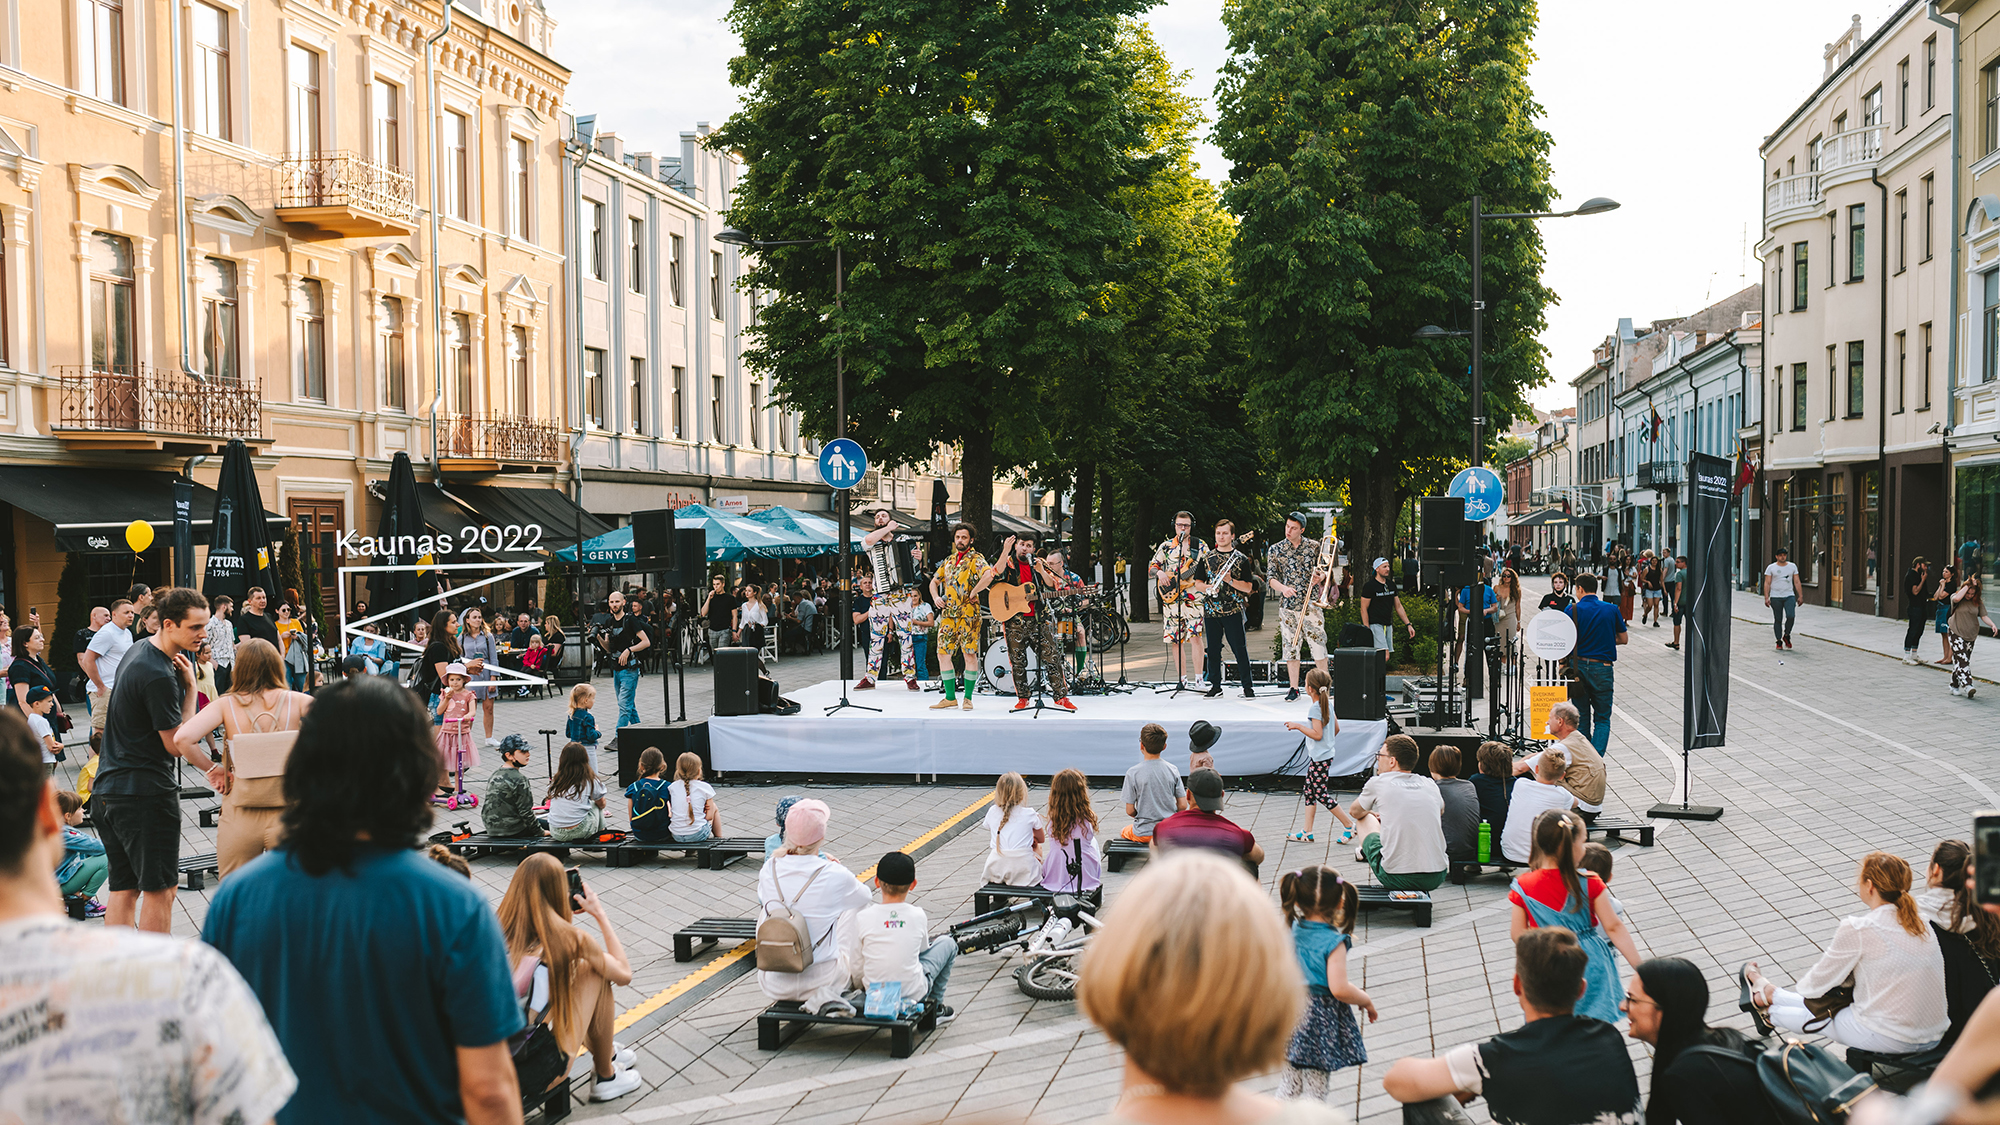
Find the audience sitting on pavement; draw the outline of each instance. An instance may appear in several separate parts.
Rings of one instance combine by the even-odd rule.
[[[1332,1125],[1348,1118],[1320,1102],[1278,1101],[1235,1084],[1280,1064],[1304,1008],[1305,983],[1282,917],[1261,888],[1234,863],[1198,849],[1171,853],[1150,864],[1125,886],[1105,915],[1083,958],[1076,999],[1083,1013],[1124,1051],[1122,1087],[1117,1103],[1098,1125],[1209,1123],[1224,1125]]]
[[[764,856],[767,860],[780,849],[784,847],[784,832],[787,812],[803,798],[796,796],[788,796],[780,799],[776,806],[775,821],[778,831],[765,839]]]
[[[1511,908],[1510,938],[1517,940],[1535,928],[1563,928],[1572,931],[1588,956],[1585,993],[1574,1006],[1576,1014],[1616,1023],[1623,997],[1613,947],[1623,954],[1629,966],[1640,962],[1630,931],[1611,906],[1610,895],[1596,874],[1580,877],[1586,834],[1585,826],[1573,810],[1548,810],[1537,815],[1533,824],[1529,870],[1517,876],[1509,893]]]
[[[604,812],[606,789],[592,767],[590,755],[582,744],[572,741],[564,746],[558,758],[556,770],[548,785],[546,796],[550,836],[557,841],[579,841],[596,837],[605,830]]]
[[[685,844],[698,843],[721,838],[723,834],[722,821],[714,788],[703,780],[703,770],[700,756],[691,752],[682,752],[677,759],[674,779],[668,787],[669,828],[674,842]]]
[[[1452,862],[1476,862],[1478,858],[1478,829],[1481,819],[1479,792],[1472,783],[1460,777],[1461,753],[1457,747],[1445,743],[1432,749],[1429,763],[1430,774],[1444,803],[1441,816],[1448,860]]]
[[[1949,1025],[1940,941],[1923,918],[1911,889],[1911,870],[1902,858],[1875,851],[1862,859],[1854,890],[1869,911],[1844,918],[1815,966],[1790,989],[1781,989],[1765,979],[1754,960],[1739,970],[1740,1006],[1751,1012],[1760,1032],[1768,1034],[1775,1028],[1823,1033],[1846,1046],[1884,1054],[1907,1054],[1929,1049],[1939,1042]],[[1837,1010],[1829,1020],[1814,1013],[1806,1001],[1824,998],[1852,980],[1852,1003]]]
[[[1348,813],[1357,820],[1364,841],[1356,858],[1369,864],[1379,884],[1392,890],[1431,891],[1444,883],[1449,868],[1442,819],[1444,803],[1435,781],[1412,772],[1418,763],[1419,747],[1407,734],[1387,737],[1375,760],[1376,774],[1367,781]]]
[[[820,851],[827,832],[830,813],[827,804],[814,798],[796,802],[785,815],[785,846],[765,861],[758,878],[759,924],[769,917],[774,906],[783,905],[802,920],[811,952],[810,963],[802,973],[758,969],[759,984],[766,995],[775,1000],[796,1000],[817,1014],[853,1015],[854,1009],[843,996],[845,978],[838,955],[843,917],[873,902],[868,890],[845,866]]]
[[[1481,818],[1489,827],[1490,859],[1497,862],[1500,858],[1509,805],[1509,790],[1513,783],[1513,751],[1504,743],[1489,741],[1481,744],[1477,752],[1477,771],[1470,780],[1479,797]]]
[[[1432,1059],[1402,1058],[1391,1067],[1382,1082],[1387,1093],[1403,1105],[1404,1125],[1467,1125],[1472,1120],[1459,1106],[1483,1095],[1493,1121],[1538,1125],[1640,1125],[1640,1090],[1623,1038],[1612,1023],[1573,1014],[1587,987],[1588,956],[1569,929],[1551,927],[1531,931],[1516,941],[1513,989],[1526,1021],[1521,1027],[1480,1043],[1460,1045]]]
[[[531,749],[525,738],[518,734],[508,734],[499,747],[500,763],[490,776],[486,793],[478,807],[486,834],[500,838],[519,839],[535,838],[547,834],[543,824],[534,814],[532,790],[523,770],[531,759]]]
[[[1346,966],[1359,904],[1357,889],[1329,866],[1311,865],[1279,878],[1280,903],[1290,925],[1297,956],[1307,984],[1307,1010],[1288,1045],[1279,1088],[1280,1097],[1327,1101],[1332,1072],[1369,1061],[1354,1007],[1363,1008],[1372,1024],[1379,1016],[1368,994],[1350,981]]]
[[[1046,853],[1043,859],[1040,882],[1045,889],[1082,894],[1097,889],[1102,882],[1102,859],[1098,834],[1098,823],[1083,772],[1069,767],[1057,773],[1051,781],[1048,803],[1043,819],[1046,829]]]
[[[1710,993],[1701,970],[1689,960],[1668,956],[1638,963],[1626,987],[1624,1010],[1629,1019],[1628,1036],[1652,1046],[1653,1056],[1646,1116],[1646,1125],[1778,1125],[1778,1119],[1762,1089],[1756,1062],[1761,1046],[1733,1029],[1706,1025]]]
[[[209,901],[202,936],[234,965],[260,999],[299,1078],[299,1095],[279,1117],[279,1125],[385,1120],[496,1122],[518,1120],[521,1099],[506,1039],[523,1027],[500,927],[477,887],[427,859],[415,846],[433,825],[430,799],[439,769],[429,715],[413,695],[383,678],[365,677],[334,685],[315,698],[286,765],[282,845],[237,870]]]
[[[1041,849],[1045,839],[1045,825],[1039,813],[1028,804],[1028,789],[1021,774],[1009,772],[998,778],[983,824],[989,835],[989,848],[982,871],[984,882],[1023,886],[1037,883],[1042,866]]]
[[[1549,732],[1563,752],[1567,763],[1559,783],[1574,797],[1576,807],[1587,824],[1593,822],[1602,809],[1607,783],[1604,761],[1588,738],[1578,730],[1579,712],[1575,705],[1567,701],[1559,701],[1552,705],[1548,721]],[[1514,765],[1516,776],[1532,776],[1539,758],[1539,754],[1526,756]]]
[[[603,906],[587,882],[577,880],[578,894],[559,860],[546,853],[534,853],[521,860],[497,909],[517,995],[526,991],[525,1019],[531,1024],[546,1018],[560,1048],[573,1061],[587,1046],[593,1063],[592,1102],[610,1101],[633,1092],[642,1084],[636,1053],[613,1042],[614,985],[630,985],[634,971]],[[573,920],[578,910],[594,919],[603,938],[602,945]]]
[[[1227,855],[1244,863],[1253,875],[1266,854],[1251,833],[1221,814],[1227,795],[1221,774],[1208,768],[1191,773],[1187,783],[1187,790],[1194,807],[1174,813],[1161,822],[1154,831],[1153,848],[1161,852],[1185,848],[1205,849]]]
[[[1508,807],[1506,828],[1500,839],[1499,857],[1512,864],[1525,865],[1529,862],[1533,829],[1537,816],[1546,811],[1572,809],[1574,796],[1561,785],[1561,779],[1568,766],[1566,752],[1556,747],[1540,752],[1535,774],[1515,780]]]
[[[1128,769],[1125,775],[1122,794],[1126,814],[1133,821],[1122,830],[1123,839],[1149,844],[1158,823],[1174,813],[1189,807],[1184,784],[1175,768],[1161,759],[1168,738],[1164,728],[1153,722],[1142,727],[1140,737],[1141,761]]]
[[[648,747],[641,753],[637,766],[639,777],[623,791],[628,803],[628,821],[633,837],[643,843],[668,844],[674,841],[669,825],[672,815],[667,798],[672,784],[665,776],[666,764],[664,754],[656,747]]]
[[[64,819],[56,790],[42,770],[39,748],[17,709],[0,707],[0,951],[0,1013],[8,1030],[0,1042],[0,1120],[25,1123],[140,1122],[156,1125],[223,1125],[228,1122],[267,1122],[286,1105],[298,1083],[256,997],[221,955],[204,943],[68,920],[55,873],[65,853]]]
[[[931,940],[927,912],[906,900],[917,882],[915,860],[899,851],[885,854],[878,863],[874,880],[882,901],[864,906],[841,925],[840,960],[852,991],[846,998],[851,1007],[863,1011],[869,987],[893,982],[898,985],[893,1014],[901,1014],[927,1002],[935,1008],[939,1026],[954,1019],[953,1010],[942,1003],[957,954],[956,941],[948,934]]]
[[[79,826],[83,819],[83,798],[71,791],[59,791],[56,796],[63,823],[63,851],[55,874],[66,903],[72,903],[82,909],[71,913],[86,918],[100,918],[106,911],[94,896],[109,876],[102,843],[96,837],[82,831]]]

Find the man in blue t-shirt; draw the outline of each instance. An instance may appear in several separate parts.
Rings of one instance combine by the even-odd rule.
[[[1570,698],[1579,710],[1579,729],[1585,731],[1600,756],[1606,756],[1613,704],[1614,670],[1618,646],[1629,643],[1629,635],[1621,610],[1597,597],[1599,586],[1596,575],[1582,574],[1575,581],[1581,596],[1569,610],[1577,629],[1575,654],[1576,675],[1570,686]]]
[[[1488,572],[1482,567],[1480,579],[1476,587],[1472,585],[1463,586],[1457,596],[1456,612],[1458,619],[1456,639],[1453,648],[1453,658],[1456,663],[1463,648],[1469,623],[1474,589],[1481,591],[1484,617],[1480,635],[1482,646],[1490,645],[1496,631],[1497,593],[1486,580]],[[1498,650],[1488,647],[1489,682],[1498,682],[1500,661]]]
[[[255,992],[299,1079],[298,1093],[276,1116],[280,1125],[331,1125],[364,1120],[450,1122],[518,1115],[520,1095],[506,1039],[524,1026],[502,934],[494,913],[471,882],[415,851],[437,776],[429,718],[412,694],[384,678],[361,677],[330,686],[314,698],[289,758],[285,845],[244,866],[225,881],[206,912],[203,938],[231,962]]]

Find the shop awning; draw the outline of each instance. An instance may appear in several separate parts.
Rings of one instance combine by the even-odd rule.
[[[173,528],[172,472],[59,466],[9,466],[4,473],[5,487],[0,498],[54,525],[55,548],[66,552],[127,551],[123,530],[134,520],[144,520],[154,527],[156,545],[170,545]],[[217,497],[214,490],[198,484],[194,485],[191,522],[194,544],[206,544]],[[285,517],[266,511],[267,520],[281,529],[288,522]]]
[[[480,523],[498,525],[538,525],[542,530],[540,542],[544,551],[573,546],[579,541],[578,528],[583,539],[595,538],[613,530],[613,526],[584,511],[561,490],[551,487],[511,487],[453,483],[443,490],[463,507],[478,514]]]
[[[1551,507],[1523,514],[1507,521],[1509,527],[1536,527],[1565,526],[1580,523],[1581,520],[1558,508]]]
[[[425,522],[435,534],[451,537],[454,544],[454,554],[482,554],[478,541],[481,519],[432,482],[418,481],[416,488]],[[386,482],[377,480],[368,483],[369,493],[379,501],[385,496]],[[442,559],[438,561],[465,561]]]
[[[992,528],[995,534],[1004,535],[1032,534],[1039,536],[1054,535],[1055,529],[1044,523],[995,509],[991,512]],[[962,512],[952,512],[947,515],[947,524],[955,524],[962,519]],[[923,522],[922,529],[927,531],[929,526],[928,520]]]

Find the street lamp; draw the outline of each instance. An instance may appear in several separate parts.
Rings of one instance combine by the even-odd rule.
[[[1482,197],[1475,196],[1470,199],[1470,244],[1471,330],[1467,333],[1426,326],[1415,332],[1415,339],[1431,339],[1470,336],[1471,466],[1478,467],[1483,464],[1483,431],[1485,423],[1482,374],[1483,270],[1482,224],[1485,219],[1545,219],[1599,214],[1617,209],[1621,204],[1606,197],[1593,197],[1570,211],[1484,213]],[[1468,655],[1465,679],[1469,700],[1483,696],[1483,659],[1484,605],[1468,607],[1465,648]]]
[[[839,586],[837,627],[839,638],[840,675],[843,681],[852,678],[853,658],[851,643],[852,617],[850,607],[851,570],[850,546],[851,500],[850,490],[840,489],[839,494],[838,568]],[[834,241],[830,236],[812,239],[770,240],[758,239],[741,230],[730,228],[713,235],[716,241],[725,244],[756,249],[821,245]],[[836,438],[846,438],[844,374],[844,340],[836,344]],[[844,310],[844,276],[842,247],[835,242],[834,283],[837,309]]]

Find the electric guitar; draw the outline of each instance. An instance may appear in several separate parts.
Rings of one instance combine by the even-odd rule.
[[[1158,582],[1158,594],[1163,605],[1175,605],[1188,595],[1187,583],[1203,556],[1190,555],[1172,568],[1162,567]]]

